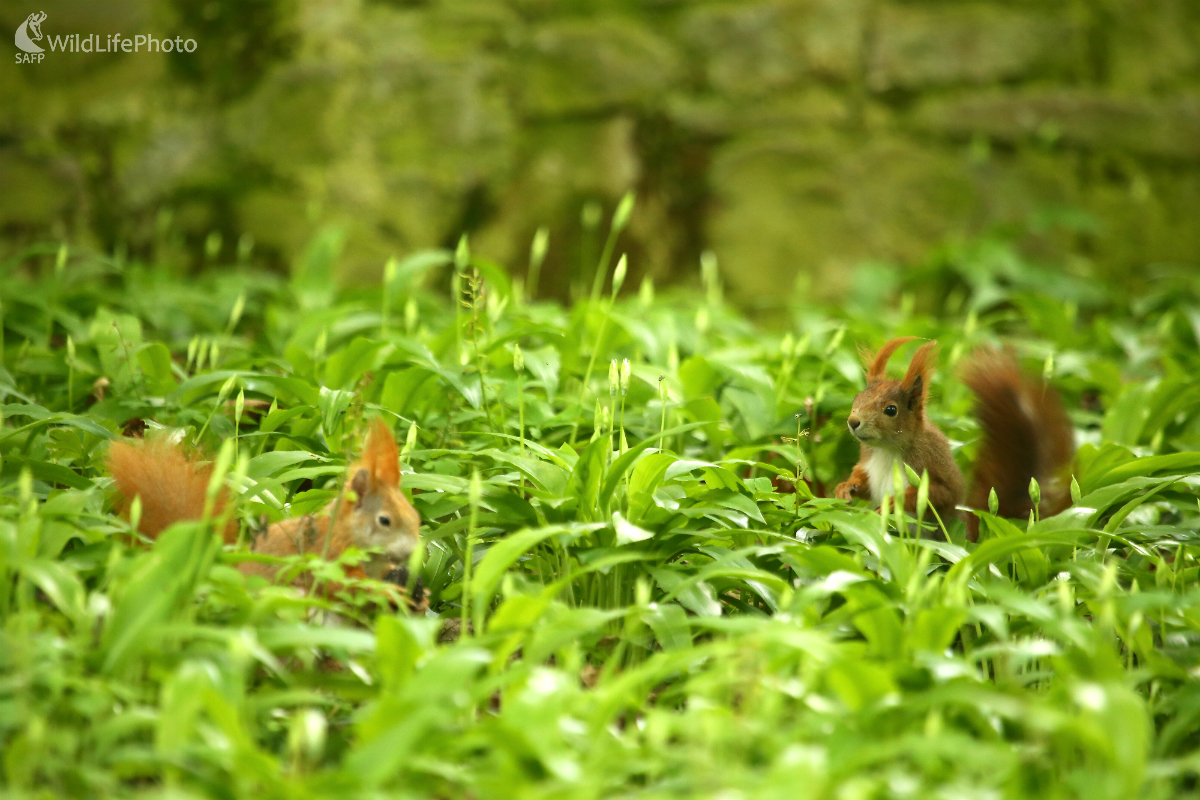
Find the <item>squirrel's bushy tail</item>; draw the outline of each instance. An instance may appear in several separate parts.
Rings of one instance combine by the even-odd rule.
[[[213,468],[186,454],[180,447],[163,439],[136,444],[115,441],[109,449],[108,466],[121,498],[121,513],[127,513],[134,497],[140,496],[142,509],[138,530],[147,536],[155,537],[175,522],[202,519],[207,489]],[[219,516],[228,501],[227,492],[222,488],[216,499],[212,515]],[[237,525],[231,520],[223,534],[227,542],[237,537]]]
[[[976,397],[975,414],[982,430],[982,443],[977,456],[972,485],[967,497],[967,506],[987,510],[990,491],[995,490],[999,504],[999,517],[1027,518],[1033,506],[1029,492],[1030,480],[1036,477],[1041,491],[1040,515],[1046,516],[1058,513],[1070,505],[1069,468],[1074,456],[1073,428],[1054,389],[1043,382],[1023,376],[1014,357],[996,352],[985,352],[975,357],[963,370],[961,377]],[[978,517],[968,515],[968,537],[974,542],[978,533]]]

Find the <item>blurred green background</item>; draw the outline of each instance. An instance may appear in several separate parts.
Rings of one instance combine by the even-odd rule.
[[[542,286],[561,297],[594,255],[618,197],[635,189],[638,208],[617,249],[630,253],[632,277],[692,281],[700,252],[714,250],[733,300],[766,312],[799,287],[828,300],[852,289],[854,268],[867,263],[886,291],[890,265],[919,265],[949,243],[985,236],[1007,236],[1034,262],[1108,281],[1150,275],[1154,264],[1197,265],[1200,251],[1200,4],[1194,0],[955,1],[795,0],[729,2],[538,0],[111,0],[107,2],[4,1],[0,29],[12,31],[33,11],[46,11],[43,33],[182,35],[200,42],[196,54],[50,54],[38,65],[5,64],[0,77],[0,256],[59,238],[119,255],[169,261],[184,270],[248,260],[287,271],[313,241],[342,249],[338,267],[349,280],[377,277],[386,258],[471,236],[473,251],[522,270],[535,229],[548,226],[551,244]]]

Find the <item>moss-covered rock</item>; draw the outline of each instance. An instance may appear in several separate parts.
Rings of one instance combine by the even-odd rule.
[[[316,232],[332,225],[346,236],[338,267],[347,275],[374,279],[388,255],[450,243],[469,231],[477,251],[521,269],[534,229],[551,227],[551,247],[542,285],[560,293],[592,270],[580,257],[604,232],[583,232],[579,210],[591,201],[608,213],[629,188],[638,191],[637,214],[617,246],[631,256],[632,274],[692,275],[701,250],[714,248],[734,290],[746,302],[768,302],[799,275],[828,294],[848,285],[847,272],[863,260],[915,261],[944,240],[995,228],[1030,229],[1024,245],[1045,258],[1077,257],[1113,273],[1133,271],[1150,259],[1200,261],[1195,220],[1200,213],[1200,7],[1188,0],[1112,0],[1060,6],[996,0],[956,3],[885,0],[612,0],[421,0],[273,0],[244,8],[230,0],[119,0],[99,6],[56,1],[46,5],[45,31],[196,36],[201,55],[51,53],[43,64],[0,69],[0,251],[58,235],[139,255],[201,261],[210,232],[221,233],[226,259],[238,240],[256,242],[255,256],[286,269]],[[0,23],[14,29],[23,15],[0,9]],[[1050,217],[1092,221],[1087,225],[1041,225]]]

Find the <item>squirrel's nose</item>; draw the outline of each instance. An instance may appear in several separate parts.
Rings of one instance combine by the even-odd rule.
[[[859,427],[861,423],[860,419],[854,416],[850,416],[848,419],[848,424],[851,431],[855,431]]]

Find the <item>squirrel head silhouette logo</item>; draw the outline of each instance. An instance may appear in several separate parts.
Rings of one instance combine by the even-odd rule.
[[[27,53],[40,53],[44,52],[43,48],[34,43],[43,39],[43,35],[40,29],[40,25],[47,17],[45,11],[30,14],[22,24],[16,29],[15,40],[16,46]]]

